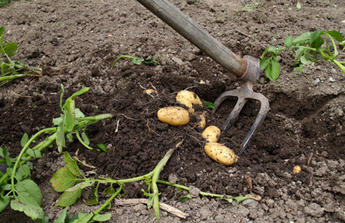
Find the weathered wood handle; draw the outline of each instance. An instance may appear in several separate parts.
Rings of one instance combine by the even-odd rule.
[[[239,57],[213,37],[200,26],[171,3],[167,0],[136,0],[139,2],[145,7],[157,16],[176,31],[183,36],[192,43],[209,56],[236,76],[241,77],[245,74],[247,67],[247,62]]]

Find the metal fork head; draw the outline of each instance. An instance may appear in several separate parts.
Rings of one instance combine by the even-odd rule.
[[[236,104],[229,116],[223,125],[222,129],[222,133],[226,132],[230,127],[234,124],[238,117],[240,112],[245,104],[249,100],[255,100],[259,101],[261,105],[260,110],[251,128],[246,137],[242,142],[240,146],[241,150],[239,154],[243,153],[250,139],[253,135],[255,131],[259,128],[267,114],[269,110],[269,102],[267,98],[263,95],[259,93],[253,92],[253,86],[255,82],[259,79],[260,75],[260,60],[256,58],[249,56],[242,57],[247,61],[247,71],[241,79],[244,81],[238,89],[227,91],[222,94],[216,99],[215,103],[215,107],[213,110],[214,113],[223,101],[230,97],[237,97],[238,99]]]

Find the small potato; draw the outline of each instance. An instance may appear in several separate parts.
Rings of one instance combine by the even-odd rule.
[[[202,133],[202,137],[206,139],[207,142],[217,142],[219,140],[221,133],[220,129],[218,127],[214,126],[210,126],[206,128]]]
[[[170,107],[166,107],[162,108],[157,112],[157,116],[160,121],[168,124],[174,126],[179,126],[186,125],[190,120],[189,114],[187,110],[181,107],[176,106],[172,106]]]
[[[206,112],[204,112],[198,115],[197,116],[197,121],[198,119],[197,125],[198,126],[196,126],[199,131],[200,129],[200,131],[205,129],[206,125]]]
[[[302,170],[300,166],[297,165],[293,167],[293,173],[295,174],[301,172]]]
[[[176,101],[181,104],[186,105],[184,106],[188,107],[188,112],[190,113],[194,113],[193,104],[201,105],[201,106],[203,105],[198,95],[193,92],[187,90],[183,90],[179,92],[176,97]]]
[[[237,162],[239,158],[234,152],[234,151],[227,147],[221,144],[214,142],[209,142],[211,143],[207,143],[204,148],[206,154],[211,158],[217,162],[223,164],[227,166],[229,166]]]

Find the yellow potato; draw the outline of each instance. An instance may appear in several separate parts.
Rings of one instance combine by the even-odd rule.
[[[202,137],[206,139],[208,143],[209,142],[217,142],[219,140],[221,133],[221,132],[219,128],[215,126],[210,126],[206,128],[202,133]]]
[[[186,105],[184,106],[188,107],[188,112],[190,113],[194,113],[193,104],[201,105],[202,107],[202,103],[199,97],[193,92],[187,90],[183,90],[179,92],[176,97],[176,101],[181,104]]]
[[[227,147],[223,145],[216,142],[209,142],[211,143],[207,143],[204,148],[206,154],[211,158],[217,162],[223,164],[227,166],[229,166],[237,162],[239,158],[234,152],[234,151]]]
[[[157,116],[160,121],[171,125],[174,126],[179,126],[186,125],[190,120],[189,114],[187,110],[181,107],[176,106],[172,106],[170,107],[166,107],[162,108],[157,112]]]
[[[203,130],[204,128],[205,130],[206,124],[206,112],[203,112],[203,113],[197,116],[198,123],[197,124],[197,129]]]

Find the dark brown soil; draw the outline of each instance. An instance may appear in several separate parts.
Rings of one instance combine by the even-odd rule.
[[[145,174],[151,171],[168,150],[184,139],[182,146],[176,150],[161,174],[160,179],[168,180],[174,175],[178,184],[197,187],[202,191],[220,194],[243,195],[249,193],[245,176],[249,175],[253,181],[253,192],[264,198],[254,207],[227,204],[210,199],[198,198],[187,207],[176,201],[181,195],[173,188],[160,184],[161,198],[191,215],[185,221],[169,214],[162,215],[163,222],[345,222],[344,190],[334,189],[344,180],[345,162],[344,73],[324,61],[307,67],[305,72],[298,73],[292,66],[293,56],[287,52],[281,57],[282,73],[277,82],[270,82],[263,75],[254,89],[270,99],[270,111],[261,127],[235,165],[229,167],[216,163],[205,154],[203,148],[205,143],[200,134],[194,127],[194,119],[186,126],[172,127],[159,121],[155,113],[162,107],[176,105],[175,96],[178,91],[188,88],[205,101],[214,101],[224,91],[236,88],[239,83],[238,79],[206,56],[134,0],[70,1],[55,1],[40,0],[32,2],[13,2],[5,8],[0,8],[0,21],[6,28],[6,41],[16,41],[19,45],[19,50],[15,58],[30,65],[45,68],[44,77],[16,80],[0,88],[0,146],[8,148],[12,157],[21,151],[20,140],[24,132],[31,136],[41,129],[52,126],[52,118],[59,116],[60,84],[65,86],[65,98],[83,87],[91,87],[90,91],[76,99],[76,105],[87,115],[110,113],[115,115],[114,119],[102,121],[87,128],[87,133],[94,148],[99,142],[108,146],[109,153],[90,151],[77,142],[68,143],[65,150],[73,154],[79,149],[79,155],[96,168],[97,174],[116,178],[129,178]],[[319,29],[345,32],[344,15],[345,3],[340,0],[301,0],[302,10],[295,9],[296,1],[261,1],[259,6],[250,11],[241,9],[255,1],[223,0],[198,0],[194,1],[174,0],[174,4],[237,54],[260,57],[266,46],[282,44],[285,37]],[[44,157],[34,163],[33,179],[40,185],[44,196],[43,205],[46,215],[54,220],[63,209],[53,206],[59,195],[50,187],[49,180],[62,163],[55,146],[44,153]],[[245,137],[256,117],[260,104],[250,101],[244,108],[238,121],[220,138],[220,142],[239,152],[239,145]],[[135,209],[118,207],[114,222],[150,222],[153,216],[145,210],[135,211]],[[235,99],[223,103],[216,113],[205,107],[198,110],[207,112],[207,124],[221,127],[235,103]],[[113,61],[120,55],[157,56],[161,66],[135,65],[125,59],[121,60],[111,69]],[[125,198],[141,198],[146,185],[142,183],[125,184]],[[158,93],[154,98],[143,92],[143,88],[156,88]],[[294,165],[300,165],[303,171],[298,174],[291,174]],[[7,216],[5,211],[0,218],[0,222],[11,222],[2,216]],[[80,203],[76,212],[87,208]],[[211,214],[206,216],[204,206]]]

